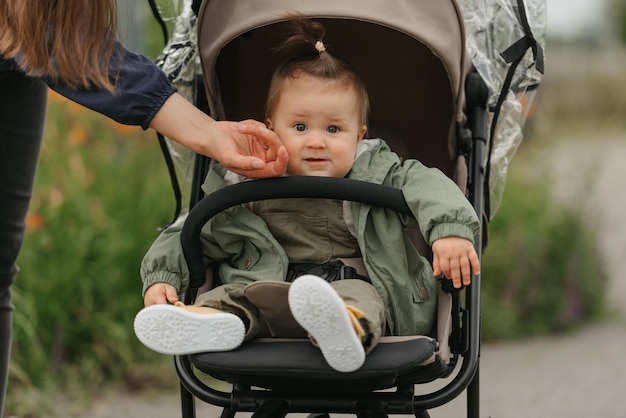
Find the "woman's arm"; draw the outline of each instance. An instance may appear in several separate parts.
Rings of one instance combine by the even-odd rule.
[[[161,108],[167,99],[177,91],[169,81],[166,75],[151,61],[145,57],[127,50],[117,41],[114,56],[109,64],[111,77],[116,77],[112,81],[116,88],[113,92],[94,86],[87,88],[71,88],[62,79],[46,76],[42,77],[49,87],[71,100],[108,117],[122,124],[140,126],[144,129],[148,128],[151,121],[155,115]]]
[[[118,75],[116,91],[112,93],[100,88],[82,89],[72,89],[57,80],[45,79],[51,88],[70,99],[123,124],[140,126],[144,129],[151,128],[198,153],[214,158],[233,171],[251,178],[280,176],[284,174],[287,162],[287,153],[276,135],[261,123],[256,121],[248,121],[244,123],[228,122],[216,122],[178,94],[165,75],[153,62],[142,56],[131,52],[118,43],[116,56],[112,63],[118,63],[118,67],[110,73]]]
[[[215,121],[175,92],[167,100],[151,121],[149,126],[155,130],[187,147],[197,153],[209,156],[214,158],[232,171],[250,178],[279,176],[284,174],[288,158],[286,149],[282,145],[277,136],[262,123],[252,120],[241,122]]]

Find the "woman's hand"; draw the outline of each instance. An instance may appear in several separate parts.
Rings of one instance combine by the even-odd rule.
[[[286,150],[275,133],[267,128],[263,123],[252,120],[241,122],[216,121],[201,111],[177,93],[174,93],[164,104],[151,121],[150,127],[155,130],[195,152],[217,160],[230,170],[250,178],[272,177],[281,176],[285,173],[288,157]]]
[[[211,126],[212,132],[208,135],[215,141],[219,141],[220,145],[214,147],[214,158],[232,171],[250,178],[275,177],[284,175],[288,160],[287,151],[275,133],[267,128],[263,123],[252,120],[248,120],[241,122],[216,122]]]

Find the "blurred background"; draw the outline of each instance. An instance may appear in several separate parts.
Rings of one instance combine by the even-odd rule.
[[[163,393],[177,393],[177,381],[171,359],[148,351],[137,341],[132,331],[133,316],[142,306],[139,261],[158,233],[157,228],[173,216],[174,202],[166,170],[154,132],[118,125],[51,92],[45,138],[34,197],[27,220],[28,232],[19,262],[21,270],[14,287],[14,334],[6,417],[84,416],[101,399],[112,393],[153,400]],[[624,192],[626,139],[626,0],[548,0],[548,40],[546,48],[546,73],[525,128],[525,138],[510,168],[502,205],[490,225],[489,245],[483,256],[483,341],[489,353],[534,341],[575,341],[596,337],[593,330],[609,327],[608,335],[625,334],[626,310],[623,300],[626,290],[620,265],[626,251],[626,196]],[[119,2],[123,25],[120,36],[130,49],[155,59],[164,42],[146,1],[127,0]]]

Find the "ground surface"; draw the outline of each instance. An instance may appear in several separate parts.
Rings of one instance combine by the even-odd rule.
[[[624,348],[626,344],[626,323],[622,321],[587,328],[567,337],[557,338],[542,338],[524,342],[484,346],[482,351],[481,374],[481,417],[507,418],[551,417],[556,418],[626,418],[626,362],[624,358]],[[136,417],[165,418],[180,417],[178,394],[174,393],[149,399],[145,397],[120,395],[116,398],[102,400],[79,418],[107,418]],[[465,398],[463,394],[454,401],[440,408],[431,411],[431,418],[457,418],[465,416]],[[197,402],[197,417],[219,418],[219,410]],[[293,414],[288,417],[305,418],[306,414]],[[62,410],[57,417],[67,417]],[[249,417],[252,415],[241,413],[241,417]],[[334,415],[335,418],[344,417],[349,415]],[[429,390],[433,386],[425,385]]]

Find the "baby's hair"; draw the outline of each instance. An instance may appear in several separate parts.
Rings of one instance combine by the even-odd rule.
[[[325,29],[322,23],[312,20],[301,14],[288,14],[288,32],[284,41],[277,46],[274,52],[278,55],[280,64],[273,74],[268,95],[266,110],[266,118],[270,116],[277,103],[278,98],[286,80],[296,78],[302,74],[309,75],[324,80],[336,82],[342,87],[353,88],[357,96],[360,107],[361,123],[366,124],[369,111],[369,100],[367,90],[363,82],[351,64],[339,57],[328,52],[324,43]]]

